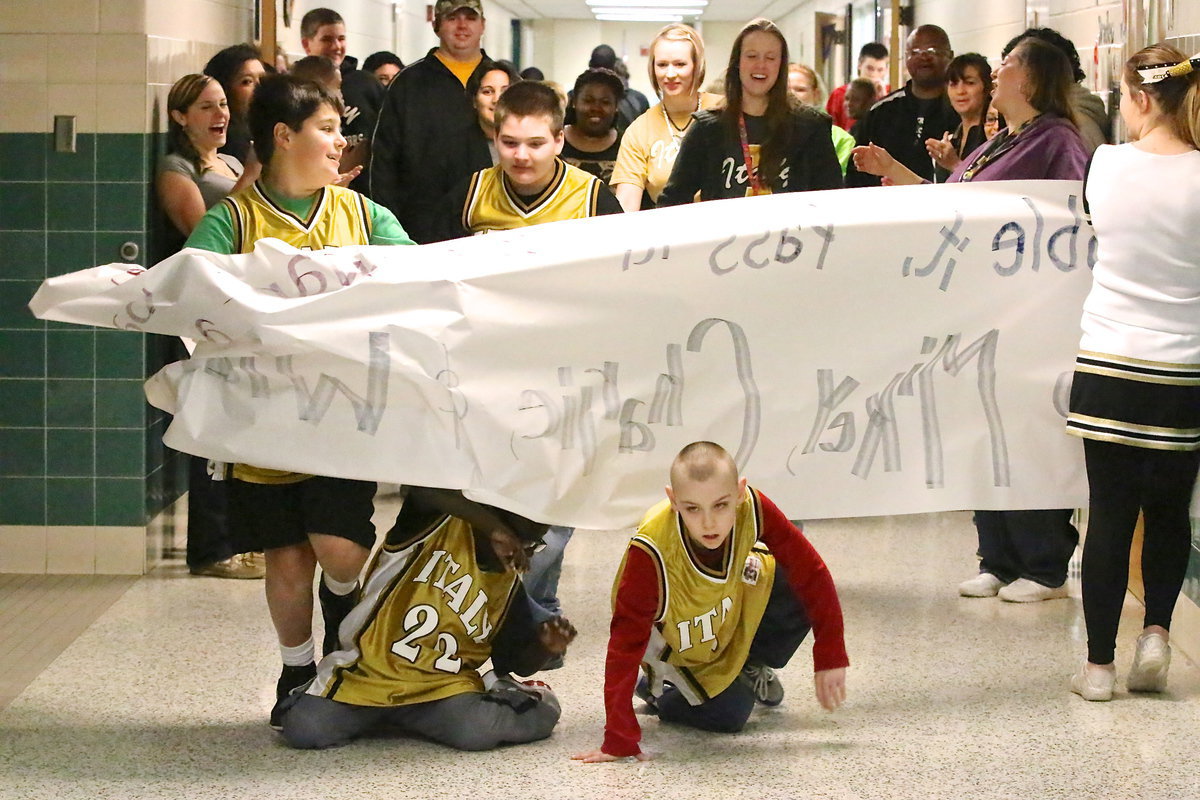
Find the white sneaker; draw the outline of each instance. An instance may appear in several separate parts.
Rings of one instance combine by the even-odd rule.
[[[1107,701],[1111,700],[1115,683],[1115,668],[1113,664],[1098,670],[1089,670],[1089,665],[1086,658],[1076,673],[1070,679],[1070,690],[1089,701]]]
[[[961,597],[995,597],[1000,589],[1007,584],[993,574],[986,572],[981,572],[971,578],[964,581],[958,585],[958,592]]]
[[[1131,691],[1142,692],[1163,692],[1166,687],[1167,677],[1171,656],[1171,650],[1165,638],[1156,632],[1142,634],[1138,639],[1134,659],[1126,683],[1127,688]]]
[[[1007,602],[1022,603],[1027,603],[1068,597],[1068,589],[1065,583],[1058,587],[1049,587],[1021,577],[999,590],[997,594],[1000,599]]]

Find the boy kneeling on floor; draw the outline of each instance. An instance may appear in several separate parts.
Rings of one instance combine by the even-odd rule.
[[[506,674],[530,675],[564,652],[577,632],[563,616],[536,624],[520,578],[547,527],[513,513],[471,501],[455,491],[408,486],[401,511],[366,574],[360,600],[340,627],[340,648],[321,660],[313,683],[287,699],[281,720],[285,740],[294,748],[322,748],[344,744],[385,724],[463,750],[487,750],[505,743],[522,743],[549,737],[561,713],[557,699],[545,683],[518,683]],[[495,669],[482,676],[478,669],[491,657]]]

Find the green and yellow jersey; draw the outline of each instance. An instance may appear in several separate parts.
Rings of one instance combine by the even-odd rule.
[[[414,245],[392,213],[353,190],[335,186],[323,187],[310,197],[295,199],[285,198],[270,192],[259,180],[252,185],[224,198],[208,211],[189,237],[185,246],[223,254],[249,253],[260,239],[273,238],[297,248],[314,250],[351,245]],[[238,480],[266,484],[295,483],[309,478],[309,474],[234,464],[233,477]]]

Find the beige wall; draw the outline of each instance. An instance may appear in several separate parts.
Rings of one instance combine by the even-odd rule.
[[[630,71],[630,85],[653,99],[647,72],[648,57],[641,54],[642,48],[648,46],[663,25],[659,23],[618,23],[593,20],[553,20],[539,19],[532,21],[533,37],[533,52],[524,59],[527,65],[535,65],[542,69],[548,79],[570,88],[579,74],[586,69],[592,49],[602,43],[611,45],[619,57],[623,57]]]
[[[252,24],[251,0],[174,0],[169,3],[128,0],[8,0],[0,17],[0,132],[49,132],[55,115],[74,115],[79,133],[144,133],[153,127],[155,101],[175,78],[200,68],[210,55],[224,43],[245,40]]]

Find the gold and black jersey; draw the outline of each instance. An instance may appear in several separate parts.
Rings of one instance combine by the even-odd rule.
[[[475,540],[471,527],[460,519],[442,515],[404,541],[387,541],[374,558],[363,587],[361,600],[343,623],[343,643],[347,624],[354,630],[350,648],[338,651],[321,660],[317,678],[307,692],[353,705],[383,707],[426,702],[484,689],[477,669],[490,657],[493,637],[503,623],[518,587],[518,572],[485,572],[476,557]]]
[[[299,216],[276,202],[256,183],[221,200],[229,210],[233,232],[233,253],[247,253],[252,251],[256,242],[264,238],[275,238],[299,249],[319,250],[324,248],[370,243],[371,217],[362,194],[340,187],[328,186],[321,189],[306,217]],[[248,482],[266,484],[295,483],[309,478],[309,474],[259,467],[238,463],[233,466],[233,478]]]
[[[229,209],[233,228],[234,253],[247,253],[252,251],[256,242],[264,238],[275,238],[299,249],[319,250],[328,247],[369,244],[371,229],[371,217],[364,197],[358,193],[338,186],[326,186],[321,189],[306,216],[301,216],[289,210],[270,197],[257,183],[221,200]]]
[[[557,158],[554,176],[546,188],[533,199],[523,199],[514,191],[499,165],[475,173],[471,178],[462,212],[462,227],[474,233],[511,229],[550,222],[597,216],[601,181],[594,176]]]
[[[654,564],[659,588],[659,612],[643,659],[652,680],[670,680],[693,705],[706,701],[728,687],[741,671],[770,596],[775,570],[774,558],[759,538],[762,516],[758,495],[748,487],[738,506],[733,530],[724,547],[724,556],[720,564],[711,568],[698,557],[698,546],[689,537],[680,518],[665,500],[650,510],[629,543],[647,554]],[[620,584],[619,573],[613,589]]]

